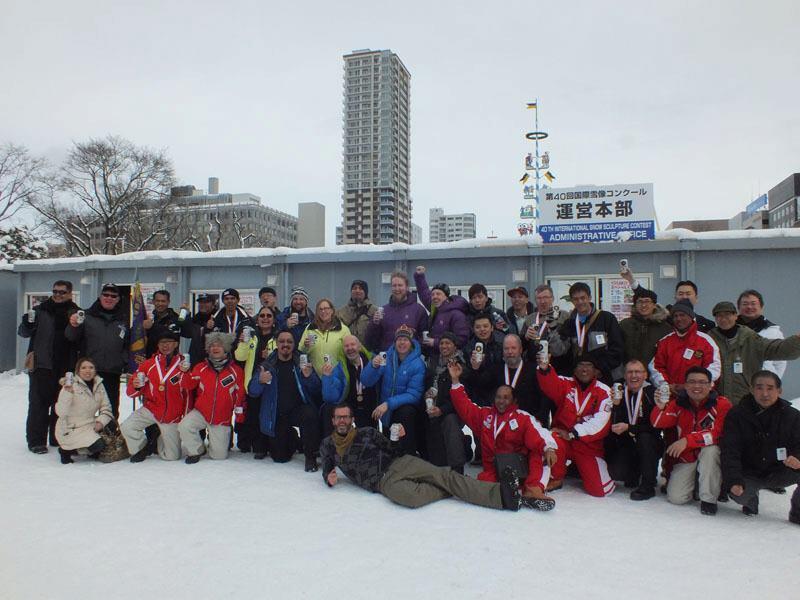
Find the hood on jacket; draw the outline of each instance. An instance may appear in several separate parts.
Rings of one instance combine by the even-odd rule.
[[[461,296],[451,296],[449,300],[438,307],[431,307],[431,313],[432,315],[455,311],[465,312],[469,303]]]
[[[659,323],[666,321],[669,316],[668,311],[664,307],[656,303],[654,311],[649,317],[645,317],[639,314],[636,308],[635,303],[631,311],[631,316],[643,321]]]

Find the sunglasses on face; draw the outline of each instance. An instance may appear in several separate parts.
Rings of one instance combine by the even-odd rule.
[[[112,298],[115,299],[120,297],[116,294],[110,293],[101,293],[102,297],[108,298]]]
[[[61,296],[66,295],[70,293],[68,290],[62,289],[55,289],[53,290],[52,291],[52,295],[56,296]]]

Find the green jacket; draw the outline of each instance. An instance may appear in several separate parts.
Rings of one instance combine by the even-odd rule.
[[[620,323],[624,339],[624,354],[623,365],[633,359],[641,360],[647,367],[655,355],[657,342],[671,332],[672,328],[667,321],[668,312],[661,306],[657,304],[652,315],[648,317],[643,317],[637,313],[635,306],[630,317],[623,319]]]
[[[716,386],[718,393],[729,399],[733,405],[737,405],[742,398],[750,392],[750,379],[758,371],[762,369],[762,365],[765,360],[792,360],[800,358],[800,336],[794,335],[784,339],[767,339],[746,327],[737,326],[737,334],[731,339],[726,338],[716,326],[709,333],[719,347],[722,365],[721,374]],[[734,363],[742,363],[741,373],[734,373]]]

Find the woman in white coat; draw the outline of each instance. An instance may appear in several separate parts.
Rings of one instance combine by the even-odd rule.
[[[98,377],[94,362],[88,358],[82,358],[77,361],[73,384],[69,387],[63,379],[64,384],[59,394],[55,407],[58,418],[55,433],[59,446],[62,464],[73,463],[71,456],[84,449],[88,455],[94,455],[100,452],[105,444],[99,433],[113,418],[112,409],[105,388],[102,384],[102,378]]]

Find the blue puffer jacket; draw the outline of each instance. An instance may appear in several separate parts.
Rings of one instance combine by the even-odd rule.
[[[399,363],[394,345],[390,346],[387,352],[387,364],[375,369],[371,362],[365,366],[360,380],[364,386],[370,387],[376,385],[380,380],[380,401],[387,403],[389,409],[381,419],[385,428],[391,424],[391,418],[393,411],[401,406],[409,404],[419,404],[424,390],[424,380],[426,367],[421,355],[420,344],[413,339],[413,347],[406,359]]]
[[[259,418],[259,425],[262,433],[271,437],[275,437],[275,426],[277,418],[278,393],[277,370],[276,366],[277,350],[272,352],[266,360],[259,365],[272,374],[272,381],[268,384],[262,384],[259,380],[260,370],[254,370],[247,389],[249,396],[260,397],[261,403]],[[321,383],[319,378],[313,370],[309,377],[304,377],[298,365],[298,358],[299,354],[295,352],[293,373],[301,399],[304,403],[319,407],[321,403]]]
[[[322,387],[322,398],[323,402],[336,405],[341,403],[348,394],[350,390],[350,375],[349,370],[344,367],[345,362],[339,362],[334,368],[331,375],[321,377]],[[374,357],[367,349],[361,348],[360,353],[365,368]]]

